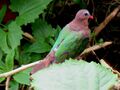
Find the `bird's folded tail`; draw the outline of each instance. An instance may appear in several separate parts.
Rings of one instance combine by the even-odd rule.
[[[55,61],[55,51],[51,51],[44,59],[34,66],[31,72],[29,73],[32,74],[33,74],[38,71],[44,68],[49,66],[49,65]]]

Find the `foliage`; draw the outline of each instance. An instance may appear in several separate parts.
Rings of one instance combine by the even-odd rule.
[[[17,81],[11,80],[10,82],[10,86],[9,90],[19,90],[19,83],[15,82]]]
[[[33,86],[35,90],[68,90],[107,90],[113,85],[117,82],[117,75],[113,74],[111,71],[104,67],[94,62],[87,63],[87,62],[81,60],[79,61],[71,59],[61,64],[56,64],[52,65],[48,68],[41,70],[31,76],[33,80],[32,81],[31,85]]]
[[[33,21],[40,16],[38,15],[41,14],[46,7],[52,0],[16,0],[18,1],[14,0],[10,0],[11,2],[11,6],[10,6],[12,11],[19,12],[19,15],[16,19],[17,24],[19,25],[23,25],[23,24],[27,25],[27,23],[35,22]]]
[[[19,74],[15,74],[13,77],[15,81],[21,84],[30,85],[29,73],[31,70],[31,68],[28,69],[23,71],[18,73]]]
[[[3,5],[0,11],[0,23],[1,23],[3,19],[7,9],[6,5]]]
[[[99,7],[100,6],[100,10],[95,9],[93,10],[93,15],[95,12],[101,12],[100,10],[103,10],[104,11],[104,9],[101,9],[101,4],[99,4],[100,1],[97,1],[94,3],[94,0],[86,2],[85,2],[86,0],[0,0],[0,75],[2,73],[10,71],[21,66],[21,65],[26,64],[36,61],[37,60],[43,59],[47,54],[50,50],[53,45],[58,35],[59,31],[61,30],[60,26],[67,24],[69,20],[70,21],[74,15],[73,12],[76,13],[76,9],[78,11],[79,8],[89,8],[88,5],[91,2],[93,3],[90,6],[93,5],[93,7]],[[31,68],[28,69],[18,73],[12,76],[11,75],[10,88],[9,88],[10,90],[23,90],[23,87],[25,87],[25,90],[26,90],[26,87],[30,85],[30,81],[29,78],[30,78],[29,72],[30,72]],[[82,64],[79,64],[82,65],[82,64],[86,64],[89,65],[89,64],[94,66],[92,66],[94,70],[93,70],[94,74],[91,75],[95,75],[95,70],[97,70],[98,69],[98,74],[100,70],[102,70],[108,72],[109,74],[106,75],[111,77],[115,77],[113,78],[113,82],[115,80],[116,76],[115,75],[111,74],[111,72],[100,66],[92,62],[92,63],[81,62]],[[97,15],[98,16],[98,18],[96,18],[96,23],[98,23],[99,24],[102,19],[104,15]],[[95,38],[93,34],[94,39],[95,43],[100,43],[104,41],[104,38],[98,39]],[[90,81],[93,82],[96,80],[96,77],[89,76],[90,77]],[[6,78],[0,78],[0,83],[5,83]],[[66,66],[69,66],[69,64],[67,65],[67,62],[63,64],[61,64],[57,66],[56,64],[55,69],[56,67],[62,67],[60,65],[66,65]],[[89,80],[88,77],[86,73],[82,73],[83,74],[86,75],[87,80]],[[28,36],[26,36],[24,34],[27,32],[29,34]],[[70,61],[71,63],[75,63],[76,64],[76,62]],[[86,71],[90,69],[88,68],[85,69]],[[30,38],[29,35],[32,36],[33,38]],[[72,71],[68,70],[70,72],[70,76]],[[96,3],[98,2],[99,5],[96,5]],[[116,3],[113,4],[113,6],[116,5]],[[69,76],[69,74],[65,74],[68,75],[66,77],[68,77]],[[106,79],[106,78],[100,79],[104,81],[103,79]],[[83,66],[80,66],[80,67],[85,67],[84,65]],[[107,6],[103,6],[104,7],[107,8]],[[102,81],[98,81],[98,82],[102,82]],[[118,1],[118,0],[115,0],[115,1]],[[98,19],[100,17],[100,20]],[[76,68],[76,69],[79,69],[79,68]],[[109,77],[107,78],[109,80]],[[79,78],[76,78],[76,79],[79,79]],[[111,85],[114,84],[111,82],[112,83]],[[112,5],[110,5],[112,7]],[[91,10],[92,8],[90,8]],[[78,80],[77,82],[79,82]],[[105,3],[105,2],[102,2]],[[72,11],[72,14],[71,14]],[[100,68],[97,68],[100,67]],[[103,74],[104,74],[104,71]],[[102,74],[99,74],[102,75]],[[78,75],[75,75],[78,76]],[[84,83],[81,83],[84,84]],[[109,83],[108,84],[110,85]],[[79,67],[79,65],[78,66]]]
[[[60,30],[60,27],[54,28],[49,24],[45,21],[43,17],[39,18],[39,14],[40,15],[44,14],[44,10],[47,9],[48,4],[53,0],[51,0],[10,0],[10,4],[9,6],[6,4],[7,5],[2,5],[2,7],[0,10],[0,41],[1,39],[0,48],[0,73],[2,73],[13,70],[15,68],[20,66],[20,65],[29,63],[39,59],[41,59],[49,52],[51,47],[54,43],[57,36]],[[23,71],[14,75],[13,75],[12,79],[13,78],[10,82],[10,90],[18,90],[19,86],[19,84],[28,85],[29,85],[30,81],[29,78],[29,74],[31,70],[32,69],[28,69],[28,70]],[[34,43],[33,41],[32,43],[26,40],[27,37],[23,38],[24,33],[24,29],[23,27],[25,24],[27,28],[28,23],[32,24],[28,27],[31,27],[32,31],[32,34],[35,39]],[[5,18],[7,13],[8,13],[7,9],[10,9],[7,7],[11,7],[9,8],[13,11],[9,13],[12,13],[16,15],[15,21],[12,17],[9,21],[5,22],[4,23],[4,18]],[[4,81],[6,79],[4,78],[0,78],[0,82]],[[17,13],[19,14],[17,17]],[[30,34],[29,31],[28,33]]]

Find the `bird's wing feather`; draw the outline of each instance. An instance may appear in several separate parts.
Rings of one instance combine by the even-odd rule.
[[[76,50],[78,50],[79,47],[81,43],[83,38],[81,37],[83,37],[81,32],[77,33],[79,32],[73,32],[75,31],[71,32],[70,31],[69,36],[68,34],[66,38],[64,38],[64,39],[61,43],[57,49],[56,54],[55,52],[56,60],[58,58],[57,62],[64,60],[64,58],[70,57],[71,55],[71,58],[74,54],[75,56]]]
[[[58,46],[59,48],[59,46],[69,34],[70,33],[69,26],[67,24],[61,31],[56,41],[51,50],[51,51],[57,48]]]

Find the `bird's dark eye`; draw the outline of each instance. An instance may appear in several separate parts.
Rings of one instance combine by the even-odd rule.
[[[88,13],[83,14],[86,16],[88,16]]]

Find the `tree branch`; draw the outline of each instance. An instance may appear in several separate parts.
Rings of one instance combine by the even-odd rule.
[[[86,54],[91,52],[92,51],[97,50],[103,48],[112,44],[112,42],[110,40],[109,42],[105,42],[101,44],[97,45],[95,45],[86,49],[77,57],[75,58],[80,59],[81,57],[82,56]]]
[[[7,77],[17,73],[31,67],[37,64],[43,60],[39,60],[41,61],[37,61],[26,65],[24,65],[18,68],[8,72],[1,74],[0,73],[0,78],[3,77]]]
[[[99,26],[94,29],[95,33],[95,37],[96,36],[104,29],[102,28],[105,28],[108,23],[116,16],[120,9],[120,5],[112,11],[105,19]]]
[[[5,90],[9,90],[9,88],[10,80],[11,76],[8,76],[6,82]]]
[[[100,49],[112,44],[112,42],[104,42],[104,43],[97,45],[95,45],[84,50],[80,55],[83,55],[88,53],[92,51]]]

